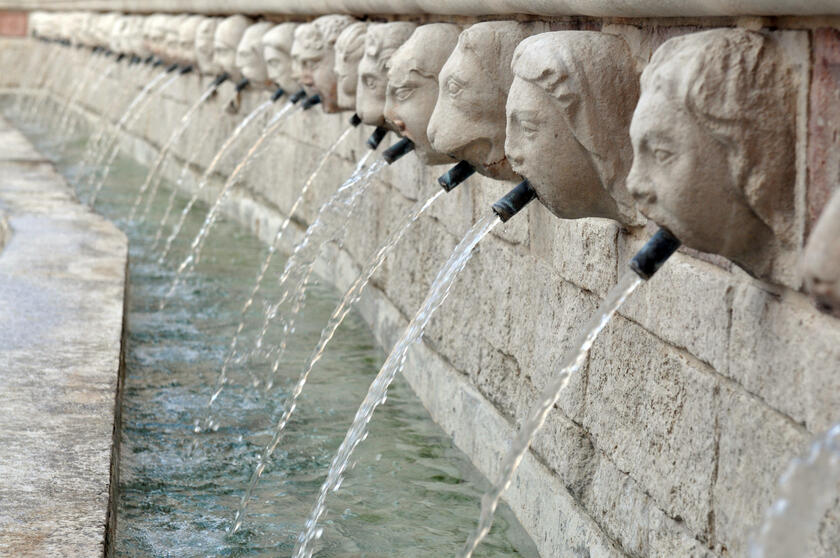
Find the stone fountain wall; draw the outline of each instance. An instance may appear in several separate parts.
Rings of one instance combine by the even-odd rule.
[[[840,418],[840,320],[818,313],[798,289],[759,282],[719,258],[682,250],[646,285],[635,294],[595,344],[585,370],[571,381],[508,493],[508,501],[545,556],[745,556],[747,537],[774,498],[776,481],[792,457],[803,451],[810,438]],[[629,231],[608,220],[561,221],[534,203],[522,214],[494,231],[481,245],[428,329],[424,343],[413,350],[406,375],[433,416],[483,472],[492,478],[509,440],[575,336],[652,228]],[[840,176],[838,156],[840,33],[825,21],[746,19],[742,25],[773,25],[799,75],[797,217],[801,243]],[[363,301],[361,309],[386,351],[417,309],[435,275],[463,234],[511,185],[476,177],[443,198],[418,222],[378,274]],[[348,115],[326,115],[317,109],[293,116],[235,194],[226,211],[267,240],[323,152],[346,126]],[[424,168],[410,155],[382,173],[362,202],[340,252],[335,248],[319,263],[319,273],[342,289],[350,284],[369,255],[397,227],[414,201],[432,195],[443,167]],[[175,152],[180,164],[168,167],[170,179],[178,174],[181,160],[190,160],[195,177],[244,115],[267,97],[268,92],[246,91],[238,115],[223,110],[233,86],[227,84],[205,107]],[[151,162],[173,126],[209,82],[190,74],[152,103],[145,116],[120,137],[125,149],[141,161]],[[640,70],[658,44],[673,36],[729,20],[553,20],[555,29],[597,29],[621,35],[632,45]],[[294,220],[297,229],[283,241],[287,250],[364,152],[368,127],[354,131],[325,167]],[[146,70],[121,66],[95,92],[84,88],[78,97],[78,111],[94,123],[102,117],[113,122],[150,76]],[[0,43],[0,87],[24,84],[20,52],[58,47],[9,38]],[[810,541],[813,556],[840,555],[840,509],[836,505],[821,527],[819,541]],[[49,93],[60,102],[70,94],[73,82],[60,79]],[[65,49],[68,62],[81,72],[88,52]],[[211,190],[216,190],[234,162],[223,164]],[[253,131],[240,143],[239,154],[256,137]]]

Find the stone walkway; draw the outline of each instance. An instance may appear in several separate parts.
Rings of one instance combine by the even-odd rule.
[[[0,317],[0,556],[77,557],[104,556],[116,521],[110,510],[117,479],[111,465],[119,462],[114,426],[119,424],[118,394],[121,384],[122,335],[126,289],[127,239],[116,227],[79,204],[63,179],[17,130],[0,117],[0,215],[4,224],[0,231]]]

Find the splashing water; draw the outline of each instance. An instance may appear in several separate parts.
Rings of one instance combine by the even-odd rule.
[[[218,150],[203,174],[201,180],[206,181],[218,165],[224,156],[242,134],[256,118],[272,105],[272,101],[269,100],[260,105],[241,121]],[[179,190],[182,185],[189,167],[189,165],[186,161],[183,166],[175,187],[171,192],[162,218],[155,234],[152,249],[156,248],[162,236],[164,227],[172,211]],[[287,111],[291,107],[291,103],[280,112]]]
[[[416,203],[405,219],[401,227],[395,230],[373,256],[364,269],[344,295],[330,317],[329,321],[322,331],[319,341],[303,370],[284,406],[284,411],[275,428],[272,439],[263,450],[259,463],[252,475],[234,519],[232,532],[236,532],[241,526],[245,516],[246,507],[257,484],[279,443],[286,426],[297,407],[297,402],[314,367],[322,357],[329,343],[352,308],[359,300],[364,289],[375,272],[379,269],[398,242],[400,241],[411,226],[445,191],[440,188],[429,199]],[[278,364],[276,361],[271,372],[276,373]]]
[[[617,310],[644,280],[633,271],[628,271],[610,291],[596,314],[588,321],[578,339],[572,346],[577,348],[569,353],[561,363],[559,372],[542,393],[537,404],[515,438],[512,446],[502,463],[500,479],[482,498],[481,511],[478,526],[459,554],[458,558],[469,558],[489,532],[502,495],[512,482],[516,470],[526,454],[536,433],[543,425],[550,411],[556,403],[562,391],[568,384],[572,375],[578,372],[583,365],[596,338],[608,323]]]
[[[303,531],[299,534],[293,556],[297,558],[310,558],[315,550],[309,546],[323,535],[323,530],[319,523],[326,513],[326,499],[329,492],[338,490],[355,448],[366,438],[369,423],[377,407],[386,401],[388,388],[404,364],[410,345],[419,340],[434,313],[446,298],[456,277],[470,259],[474,247],[501,221],[492,213],[476,223],[456,247],[447,262],[437,275],[423,304],[390,354],[374,380],[331,464],[327,477],[321,488],[315,505]]]
[[[779,497],[769,508],[764,522],[749,545],[749,558],[787,558],[807,555],[807,542],[817,531],[823,516],[836,499],[840,474],[840,424],[836,424],[812,444],[807,455],[793,460],[779,482]]]
[[[129,219],[134,220],[138,209],[147,190],[151,189],[145,208],[140,217],[140,222],[144,220],[155,197],[162,178],[161,168],[171,149],[188,128],[193,118],[201,106],[217,89],[215,82],[209,86],[184,114],[159,153],[136,197],[129,214]]]
[[[240,312],[240,319],[230,343],[225,357],[214,385],[214,390],[207,405],[207,412],[203,421],[196,421],[194,429],[196,434],[213,429],[217,426],[212,415],[212,407],[224,388],[228,380],[228,371],[236,351],[240,337],[245,327],[247,314],[261,288],[264,279],[280,241],[291,221],[292,217],[302,202],[309,188],[322,169],[331,154],[350,131],[344,133],[322,157],[318,164],[305,183],[296,201],[292,206],[283,222],[277,231],[262,263],[253,287]],[[357,182],[361,177],[362,170],[367,160],[373,152],[369,150],[358,163],[356,168],[345,184]],[[255,386],[259,384],[259,379],[252,375],[252,382]],[[195,440],[192,446],[192,451],[196,448],[199,441]]]
[[[278,132],[285,121],[283,117],[290,114],[290,109],[296,105],[289,104],[267,125],[258,139],[254,142],[240,162],[230,175],[222,190],[224,192],[233,185],[239,176],[247,169],[249,164],[261,153],[260,149],[267,140]],[[169,252],[173,243],[182,229],[188,215],[197,201],[201,193],[206,186],[213,171],[221,159],[221,155],[217,154],[218,158],[214,160],[204,173],[195,191],[187,204],[182,210],[178,221],[167,239],[158,262],[163,263]],[[199,236],[204,236],[209,230],[209,224],[206,229],[202,227]],[[185,265],[190,265],[193,258],[192,254],[187,258],[191,261]],[[175,276],[177,282],[179,276]]]
[[[146,86],[135,99],[139,101],[130,105],[115,127],[110,139],[106,142],[106,146],[101,152],[103,156],[97,158],[96,167],[102,166],[102,174],[92,189],[88,202],[89,207],[94,207],[100,190],[106,182],[112,166],[120,150],[120,146],[118,142],[120,129],[124,127],[128,128],[133,125],[142,114],[145,107],[149,106],[149,102],[153,97],[150,93],[153,88]],[[161,94],[181,76],[176,73],[155,92]],[[103,167],[100,163],[110,148],[110,153]],[[162,77],[168,75],[164,73]]]

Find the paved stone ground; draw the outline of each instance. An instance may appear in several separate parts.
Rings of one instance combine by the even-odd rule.
[[[5,246],[0,253],[0,556],[61,556],[84,557],[105,555],[115,520],[109,506],[117,480],[112,467],[119,455],[114,429],[119,423],[118,391],[121,384],[121,353],[128,240],[116,227],[78,204],[66,183],[22,135],[0,117],[0,213],[6,216]]]

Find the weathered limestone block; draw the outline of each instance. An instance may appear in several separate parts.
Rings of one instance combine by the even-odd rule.
[[[620,470],[628,472],[670,517],[682,517],[691,532],[704,533],[708,531],[708,514],[712,511],[710,493],[713,481],[715,457],[715,401],[720,382],[707,367],[657,339],[635,324],[618,317],[606,328],[593,348],[590,358],[583,426],[590,432],[596,447],[607,455]]]

